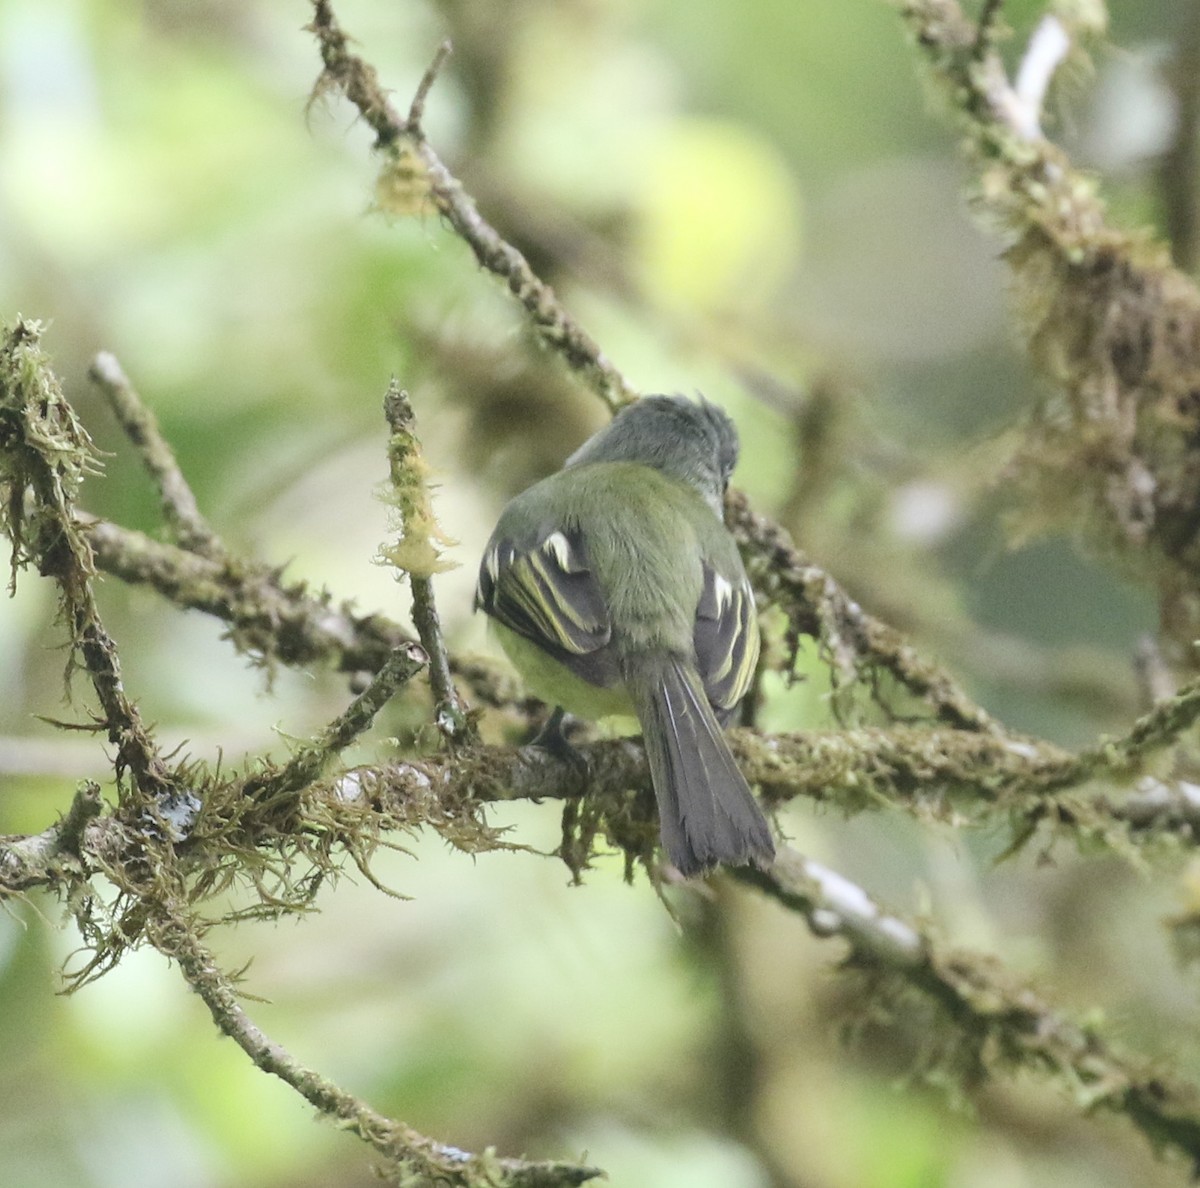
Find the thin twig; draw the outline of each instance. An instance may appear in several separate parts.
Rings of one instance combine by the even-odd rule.
[[[283,1046],[268,1037],[248,1015],[236,996],[232,983],[186,921],[170,919],[153,921],[149,930],[152,941],[163,954],[176,961],[185,979],[206,1004],[219,1030],[237,1043],[259,1069],[280,1078],[327,1118],[349,1130],[420,1182],[465,1188],[562,1188],[582,1184],[604,1174],[600,1169],[583,1165],[498,1158],[489,1152],[474,1154],[430,1140],[405,1124],[388,1118],[295,1059]]]
[[[430,656],[430,683],[435,699],[435,724],[448,741],[460,741],[469,724],[467,709],[454,686],[449,661],[430,578],[410,577],[412,596],[412,615],[422,642]]]
[[[433,60],[422,77],[413,98],[406,123],[406,129],[409,133],[419,136],[423,133],[421,126],[426,100],[443,66],[452,53],[452,42],[448,39],[441,43]]]
[[[321,98],[327,89],[342,90],[376,134],[376,148],[383,148],[392,144],[405,133],[405,123],[393,109],[387,92],[381,87],[375,69],[349,50],[349,37],[341,31],[329,0],[313,0],[314,19],[307,30],[317,35],[325,68],[312,93],[309,106]]]
[[[427,656],[416,643],[406,643],[395,647],[382,668],[352,703],[325,728],[316,743],[300,749],[281,770],[268,777],[248,780],[246,794],[265,801],[298,792],[321,778],[338,755],[371,726],[377,714],[398,690],[427,664]]]
[[[433,513],[420,444],[415,432],[415,417],[407,393],[393,380],[385,397],[384,409],[390,432],[388,447],[389,470],[392,492],[391,501],[399,516],[399,539],[382,550],[383,556],[408,577],[413,597],[412,614],[422,644],[429,658],[431,687],[435,696],[435,723],[448,741],[460,742],[470,723],[466,709],[454,686],[432,585],[432,574],[449,566],[441,557],[441,546],[448,542]]]
[[[88,375],[104,393],[115,416],[139,454],[143,463],[159,490],[164,517],[175,538],[183,548],[218,560],[225,554],[221,543],[201,513],[196,499],[179,466],[171,448],[163,436],[154,413],[142,402],[114,355],[104,351],[94,358]]]

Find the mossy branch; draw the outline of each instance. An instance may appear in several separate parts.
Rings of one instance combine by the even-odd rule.
[[[103,715],[101,726],[116,749],[115,769],[119,781],[127,770],[143,804],[153,804],[172,792],[173,781],[123,683],[117,649],[101,620],[91,585],[96,570],[90,545],[76,518],[74,505],[85,476],[96,469],[95,451],[90,438],[64,396],[40,346],[41,326],[35,322],[20,319],[0,335],[0,493],[3,497],[0,525],[12,543],[12,587],[19,567],[31,565],[58,584],[61,616],[69,630],[72,667],[78,658],[91,681]]]
[[[943,727],[919,726],[765,735],[742,729],[729,734],[739,765],[770,806],[805,797],[850,813],[893,807],[957,823],[1007,821],[1019,840],[1043,822],[1071,834],[1123,847],[1131,840],[1170,834],[1191,842],[1196,818],[1184,784],[1158,775],[1156,759],[1200,718],[1200,686],[1193,685],[1140,720],[1128,734],[1076,755],[1042,742]],[[414,643],[397,649],[390,664],[315,744],[304,748],[284,767],[206,786],[203,812],[181,853],[201,868],[219,861],[245,861],[247,853],[288,847],[305,836],[322,837],[322,853],[337,845],[355,849],[356,830],[409,829],[425,822],[444,829],[467,849],[490,843],[466,824],[475,805],[514,799],[577,799],[585,793],[588,818],[634,855],[651,855],[656,831],[649,778],[641,745],[625,738],[580,745],[589,774],[539,748],[469,747],[323,777],[335,755],[363,730],[392,691],[417,671],[424,659]],[[61,881],[53,834],[0,839],[0,894]],[[73,861],[73,873],[137,860],[138,840],[115,818],[92,821]],[[1137,785],[1129,796],[1113,799],[1109,790],[1090,798],[1081,789],[1091,781],[1107,789]]]
[[[384,409],[390,432],[388,447],[390,490],[388,501],[398,522],[396,538],[381,549],[382,557],[409,580],[413,602],[413,619],[429,661],[435,723],[448,742],[457,743],[474,730],[467,711],[454,686],[448,654],[437,609],[432,582],[433,575],[454,566],[442,556],[442,548],[453,543],[442,530],[432,510],[427,468],[415,430],[415,416],[407,393],[393,380],[385,397]]]
[[[314,594],[303,581],[285,581],[282,571],[234,558],[217,560],[156,540],[141,532],[81,513],[76,520],[93,553],[97,567],[131,585],[146,585],[180,609],[196,609],[228,624],[230,640],[237,650],[261,663],[277,663],[293,668],[327,663],[342,672],[378,672],[393,648],[414,638],[402,626],[380,615],[357,615],[349,603],[335,603],[327,593]]]
[[[1054,68],[1078,37],[1103,30],[1102,4],[1073,4],[1073,23],[1060,15],[1046,16],[1038,27],[1015,84],[1010,84],[1001,57],[954,0],[894,0],[960,125],[977,180],[973,200],[988,229],[1002,237],[1030,353],[1053,389],[1030,419],[1014,469],[1025,491],[1017,526],[1025,533],[1066,526],[1077,528],[1092,547],[1159,594],[1163,645],[1174,668],[1186,678],[1200,670],[1200,518],[1200,332],[1200,295],[1191,279],[1172,266],[1165,248],[1144,234],[1113,227],[1090,179],[1041,133],[1041,105]]]
[[[1016,981],[996,960],[939,946],[917,926],[881,908],[864,890],[843,876],[785,847],[771,870],[743,869],[736,876],[805,918],[816,936],[840,936],[850,947],[852,967],[867,974],[873,1003],[907,999],[914,993],[934,1008],[936,1033],[926,1037],[930,1073],[943,1082],[948,1076],[964,1090],[973,1090],[999,1072],[1025,1070],[1047,1075],[1070,1090],[1078,1107],[1087,1112],[1102,1109],[1126,1115],[1156,1150],[1173,1149],[1200,1169],[1200,1089],[1119,1051],[1098,1026],[1084,1026],[1066,1017],[1029,986]]]
[[[304,581],[286,581],[281,571],[227,555],[221,562],[155,540],[142,533],[78,512],[76,519],[92,550],[97,568],[133,585],[147,585],[177,607],[202,611],[228,624],[231,644],[258,663],[301,668],[323,664],[349,674],[378,672],[395,648],[414,641],[411,631],[380,613],[358,614],[349,602],[336,603],[328,592],[313,593]],[[486,705],[516,707],[525,698],[508,670],[483,657],[450,657],[451,672],[468,685],[476,699]]]
[[[799,798],[817,801],[850,813],[893,807],[958,824],[1007,821],[1017,845],[1028,839],[1039,825],[1047,824],[1071,835],[1125,849],[1130,841],[1170,835],[1190,843],[1195,840],[1184,782],[1157,775],[1158,757],[1193,728],[1200,713],[1200,683],[1140,719],[1130,733],[1074,755],[1047,743],[943,727],[911,726],[766,735],[738,729],[728,735],[741,769],[769,806]],[[586,793],[587,812],[619,843],[635,854],[651,851],[654,820],[648,770],[640,743],[622,739],[580,745],[589,776],[538,748],[477,747],[454,756],[434,755],[350,773],[376,806],[390,811],[431,786],[481,802],[514,799],[574,799]],[[1089,782],[1108,788],[1134,788],[1126,797],[1083,794]]]

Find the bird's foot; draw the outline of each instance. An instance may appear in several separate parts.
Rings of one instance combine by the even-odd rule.
[[[529,744],[547,752],[557,759],[569,765],[586,781],[590,773],[590,767],[584,755],[568,741],[564,728],[565,712],[560,706],[555,709]]]

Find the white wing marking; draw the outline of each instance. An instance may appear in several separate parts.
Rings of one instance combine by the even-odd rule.
[[[543,542],[541,548],[552,553],[557,561],[560,568],[565,572],[572,572],[574,567],[574,561],[570,544],[565,535],[560,532],[554,532]]]
[[[730,582],[717,572],[714,576],[714,593],[717,604],[718,614],[723,613],[731,603],[733,595],[733,588]]]

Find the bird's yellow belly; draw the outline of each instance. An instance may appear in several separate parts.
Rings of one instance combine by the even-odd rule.
[[[592,720],[618,716],[636,719],[634,707],[622,684],[607,688],[598,687],[583,680],[535,644],[493,619],[489,619],[489,626],[532,694],[549,705],[560,706],[569,713]]]

